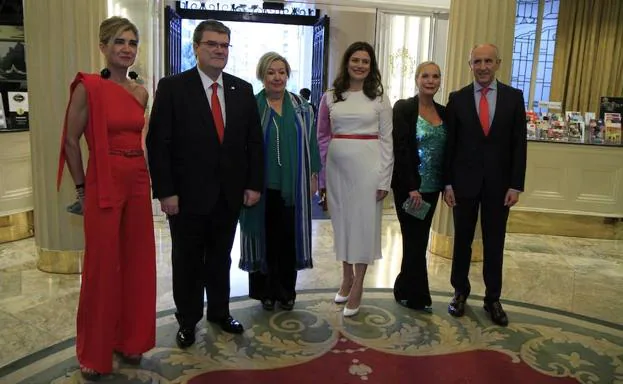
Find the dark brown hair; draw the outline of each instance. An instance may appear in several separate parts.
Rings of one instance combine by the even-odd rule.
[[[212,19],[208,19],[198,24],[194,31],[193,36],[193,41],[195,44],[199,44],[203,36],[203,32],[207,31],[216,32],[222,34],[226,34],[229,40],[231,38],[231,31],[226,25],[219,21]]]
[[[363,92],[369,99],[373,100],[377,97],[383,95],[384,91],[381,81],[381,76],[373,47],[368,42],[355,42],[348,47],[343,56],[340,66],[339,72],[333,83],[334,93],[334,102],[344,101],[343,94],[350,88],[350,77],[348,73],[348,66],[351,56],[358,51],[364,51],[368,53],[370,57],[370,71],[363,84]]]

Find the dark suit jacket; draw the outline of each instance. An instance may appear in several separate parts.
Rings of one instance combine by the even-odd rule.
[[[209,103],[196,67],[179,74],[161,79],[158,86],[151,114],[148,134],[146,139],[154,198],[161,198],[178,195],[180,213],[209,214],[221,193],[225,195],[229,206],[236,211],[240,209],[245,188],[262,192],[264,179],[264,159],[262,130],[256,101],[250,83],[223,72],[223,82],[225,98],[225,126],[223,144],[219,142]]]
[[[478,196],[484,185],[488,193],[503,194],[510,188],[523,191],[525,175],[527,142],[526,133],[526,118],[523,94],[520,90],[513,88],[498,81],[498,87],[495,112],[489,133],[485,136],[478,117],[474,95],[474,85],[472,84],[450,94],[446,113],[447,117],[448,135],[445,172],[446,185],[452,185],[456,196],[469,198]]]
[[[420,162],[416,138],[416,128],[419,111],[418,103],[419,99],[417,95],[407,99],[402,99],[396,102],[393,108],[393,130],[394,156],[395,158],[392,181],[392,188],[405,192],[409,192],[415,190],[419,190],[421,183],[421,176],[418,169]],[[445,107],[437,103],[434,103],[435,108],[443,122],[446,116]]]

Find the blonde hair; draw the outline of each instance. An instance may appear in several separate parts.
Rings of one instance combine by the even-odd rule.
[[[415,75],[415,79],[417,79],[421,73],[424,68],[425,67],[429,65],[434,65],[437,69],[439,73],[440,77],[441,75],[441,70],[439,66],[436,62],[432,61],[427,61],[420,63],[416,68]]]
[[[99,39],[101,44],[107,44],[113,39],[123,32],[130,31],[134,33],[138,41],[139,39],[139,33],[137,28],[129,19],[116,16],[114,16],[104,20],[100,25],[99,30]]]
[[[276,61],[281,61],[285,64],[287,77],[290,78],[291,68],[286,58],[279,54],[275,52],[268,52],[263,55],[259,60],[256,70],[256,77],[258,80],[263,82],[267,72],[271,64]]]

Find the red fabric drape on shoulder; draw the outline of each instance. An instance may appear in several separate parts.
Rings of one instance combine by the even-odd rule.
[[[79,83],[83,84],[87,92],[88,109],[89,107],[87,125],[84,133],[89,149],[89,161],[90,165],[96,173],[95,177],[97,189],[88,193],[95,192],[98,200],[98,206],[101,208],[107,208],[112,207],[111,191],[112,183],[112,178],[108,158],[109,147],[106,117],[103,90],[105,80],[98,74],[94,74],[78,73],[70,86],[70,103],[75,88]],[[69,108],[68,104],[65,117],[61,142],[57,180],[57,189],[59,191],[66,159],[65,150],[65,143],[67,132],[67,120]]]

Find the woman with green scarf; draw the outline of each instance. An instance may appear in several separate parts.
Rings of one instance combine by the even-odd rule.
[[[312,109],[308,102],[285,90],[291,70],[288,61],[282,56],[274,52],[268,52],[261,57],[256,70],[257,79],[263,82],[264,89],[256,95],[264,134],[265,152],[265,188],[257,205],[243,208],[240,218],[241,236],[241,257],[239,267],[249,273],[249,297],[260,300],[265,310],[273,310],[277,301],[284,310],[292,310],[295,304],[297,271],[312,267],[311,246],[311,210],[312,196],[317,186],[317,174],[321,168]]]

